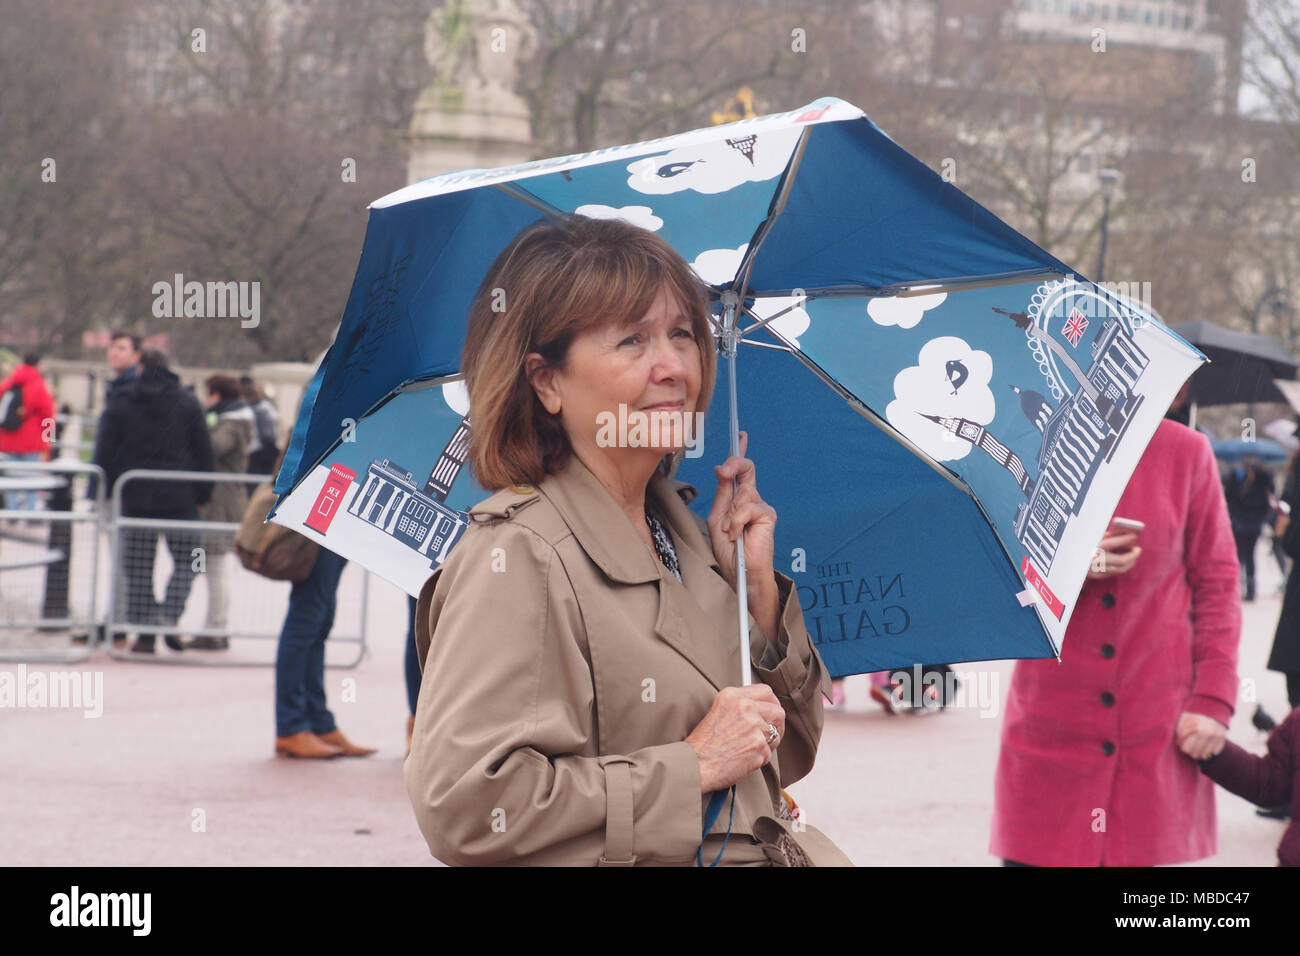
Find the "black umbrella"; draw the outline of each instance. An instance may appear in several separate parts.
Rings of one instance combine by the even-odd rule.
[[[1202,320],[1168,326],[1176,333],[1202,351],[1211,361],[1192,374],[1189,400],[1199,405],[1208,406],[1238,403],[1286,402],[1286,398],[1274,383],[1274,379],[1294,379],[1299,365],[1277,340],[1265,335],[1237,332]]]

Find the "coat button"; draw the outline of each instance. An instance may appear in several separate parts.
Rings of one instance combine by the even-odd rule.
[[[1109,644],[1103,644],[1100,650],[1102,657],[1108,659],[1113,658],[1115,654],[1115,649],[1113,645]]]
[[[1112,593],[1108,592],[1103,594],[1100,600],[1103,607],[1110,608],[1114,606],[1116,602],[1115,596]]]
[[[1103,753],[1107,756],[1113,755],[1115,751],[1116,747],[1114,743],[1109,741],[1105,741],[1102,746]]]
[[[1106,707],[1110,707],[1114,706],[1115,700],[1115,696],[1110,692],[1103,692],[1100,697],[1101,703]]]

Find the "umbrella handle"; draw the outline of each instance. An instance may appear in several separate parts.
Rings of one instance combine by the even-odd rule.
[[[721,299],[724,308],[722,344],[728,363],[730,417],[730,455],[736,456],[740,455],[736,367],[739,338],[736,323],[739,298],[734,290],[726,290]],[[736,541],[736,585],[738,600],[738,633],[740,645],[741,685],[746,686],[752,683],[752,675],[748,618],[747,581],[744,548],[744,533],[743,528]],[[733,495],[739,488],[738,478],[733,476]]]

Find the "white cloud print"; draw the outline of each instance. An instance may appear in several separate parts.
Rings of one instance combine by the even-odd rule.
[[[894,379],[895,400],[886,407],[886,417],[893,426],[934,459],[942,461],[959,460],[969,454],[975,447],[924,416],[963,418],[986,426],[996,414],[995,400],[989,387],[994,365],[988,353],[973,349],[962,338],[945,336],[929,340],[919,352],[918,364],[900,371]]]
[[[468,414],[469,408],[469,397],[464,379],[448,383],[441,386],[443,399],[454,412],[462,416]]]
[[[589,204],[578,207],[575,211],[576,214],[598,219],[621,219],[639,227],[652,231],[658,231],[663,225],[663,219],[654,214],[650,206],[634,205],[615,208],[607,205]]]
[[[867,308],[869,316],[878,324],[884,326],[896,325],[903,329],[911,329],[917,325],[925,312],[942,304],[946,298],[946,293],[941,292],[933,294],[903,297],[895,296],[869,299]]]
[[[706,250],[700,253],[690,265],[699,277],[705,282],[711,285],[719,285],[731,282],[735,277],[748,245],[744,243],[735,249],[723,248]]]
[[[645,194],[661,195],[690,190],[707,194],[721,193],[748,182],[760,182],[778,177],[787,166],[801,131],[796,129],[768,131],[759,134],[745,134],[740,132],[726,140],[681,147],[661,155],[642,158],[629,164],[628,187]]]
[[[691,267],[702,280],[712,285],[719,285],[733,281],[749,244],[745,243],[734,249],[723,248],[704,251],[691,263]],[[768,325],[794,346],[798,347],[798,337],[810,327],[810,317],[802,306],[790,309],[778,318],[772,320]],[[760,320],[803,302],[803,297],[774,297],[756,298],[753,309]]]

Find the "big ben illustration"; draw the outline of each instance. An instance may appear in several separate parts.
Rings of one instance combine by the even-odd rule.
[[[440,454],[422,487],[417,486],[413,473],[388,458],[372,460],[367,470],[365,480],[348,509],[349,513],[390,535],[430,561],[432,569],[440,565],[469,523],[467,513],[450,509],[445,503],[467,455],[471,430],[470,416],[466,414]]]

